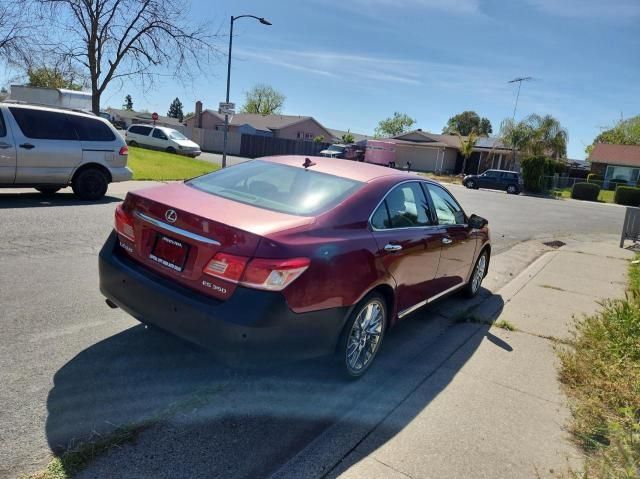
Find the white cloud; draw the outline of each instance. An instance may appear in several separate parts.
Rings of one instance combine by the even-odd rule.
[[[640,0],[526,0],[529,4],[548,14],[556,16],[586,18],[586,17],[599,18],[631,18],[640,16]]]

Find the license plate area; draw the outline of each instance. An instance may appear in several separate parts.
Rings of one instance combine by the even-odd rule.
[[[189,246],[178,240],[161,234],[157,234],[149,258],[154,261],[177,272],[182,272],[188,256]]]

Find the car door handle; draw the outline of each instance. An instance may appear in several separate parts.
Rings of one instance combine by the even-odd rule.
[[[384,246],[384,250],[388,252],[396,252],[402,250],[402,246],[397,244],[388,244]]]
[[[0,149],[8,149],[13,147],[13,145],[6,143],[2,142],[1,144],[0,142]]]
[[[33,149],[35,146],[32,144],[28,143],[24,143],[19,145],[20,147],[28,150]]]
[[[453,240],[449,238],[445,237],[443,238],[442,239],[442,243],[446,245],[453,243]]]

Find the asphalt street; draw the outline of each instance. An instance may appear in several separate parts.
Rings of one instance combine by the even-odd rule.
[[[322,432],[339,423],[344,427],[340,437],[354,441],[374,424],[378,423],[405,395],[437,370],[439,365],[462,346],[471,355],[479,331],[489,335],[486,325],[456,325],[435,310],[424,310],[390,334],[375,368],[361,381],[347,384],[335,378],[329,365],[322,361],[239,369],[215,362],[207,353],[168,336],[145,329],[121,311],[108,309],[98,290],[97,253],[112,227],[114,207],[129,190],[146,186],[140,182],[111,185],[107,198],[94,205],[75,200],[68,188],[49,200],[30,190],[0,190],[0,296],[2,333],[0,348],[0,477],[12,477],[41,469],[50,459],[50,450],[58,450],[118,426],[150,419],[157,425],[141,436],[137,448],[124,448],[101,459],[86,472],[86,477],[181,477],[262,477],[276,472]],[[475,213],[490,219],[495,255],[523,241],[559,237],[619,233],[625,208],[609,205],[516,196],[490,191],[472,191],[456,186],[450,188],[468,213]],[[323,475],[326,465],[341,459],[337,448],[332,459],[309,466],[310,478]],[[448,378],[443,379],[438,388],[446,387]]]

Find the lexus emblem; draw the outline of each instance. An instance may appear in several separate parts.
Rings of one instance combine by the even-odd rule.
[[[177,220],[177,214],[175,210],[171,209],[170,209],[165,212],[165,217],[168,222],[173,223]]]

